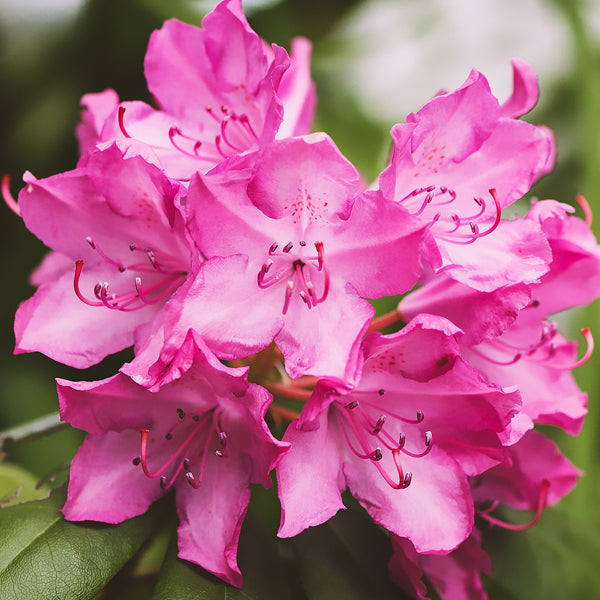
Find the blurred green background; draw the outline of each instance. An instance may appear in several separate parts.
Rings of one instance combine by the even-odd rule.
[[[459,0],[455,2],[410,0],[257,0],[245,4],[251,24],[264,39],[289,47],[290,38],[302,34],[314,42],[313,72],[318,94],[317,130],[326,130],[370,181],[382,169],[389,146],[389,127],[420,106],[439,89],[459,86],[473,66],[485,72],[500,99],[509,95],[511,82],[510,57],[518,55],[530,60],[540,75],[541,100],[527,120],[551,126],[557,136],[557,169],[536,186],[531,195],[572,203],[576,193],[583,193],[600,216],[600,3],[571,0]],[[75,167],[77,156],[74,129],[79,117],[79,97],[112,86],[122,98],[149,100],[143,75],[143,59],[148,37],[166,18],[175,17],[200,25],[202,14],[216,3],[175,0],[124,0],[115,3],[98,0],[38,0],[31,2],[0,0],[0,172],[11,174],[13,195],[19,191],[21,174],[28,169],[40,178]],[[574,492],[555,509],[547,510],[540,524],[527,534],[495,533],[488,542],[496,573],[489,586],[493,598],[600,598],[600,520],[598,508],[600,504],[600,361],[599,354],[575,374],[583,388],[590,393],[590,411],[583,433],[576,441],[550,431],[567,454],[586,474]],[[0,305],[0,430],[57,410],[53,378],[96,379],[111,375],[128,356],[126,352],[82,374],[39,355],[13,356],[12,322],[17,305],[33,293],[27,278],[42,257],[45,249],[7,208],[2,210],[1,263],[3,285]],[[8,447],[9,460],[26,468],[37,478],[46,477],[73,455],[82,437],[77,431],[65,430],[46,439]],[[576,337],[578,328],[587,324],[600,340],[598,303],[562,321],[566,333]]]

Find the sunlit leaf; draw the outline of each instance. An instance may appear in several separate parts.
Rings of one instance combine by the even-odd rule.
[[[155,507],[146,514],[118,525],[109,525],[98,523],[74,523],[65,521],[60,511],[64,499],[60,493],[54,493],[50,499],[21,504],[0,510],[0,597],[4,600],[30,600],[36,598],[59,598],[63,600],[84,600],[93,598],[134,554],[154,529],[161,507]]]
[[[5,462],[0,462],[0,506],[5,507],[12,503],[16,503],[45,498],[48,494],[48,490],[46,486],[37,487],[38,479],[26,470],[16,465]]]

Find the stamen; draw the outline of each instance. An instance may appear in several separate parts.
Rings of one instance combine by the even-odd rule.
[[[131,137],[125,128],[124,123],[124,117],[126,109],[125,107],[121,106],[120,106],[118,110],[118,124],[121,131],[125,138],[131,138]]]
[[[386,481],[392,488],[397,489],[406,489],[410,485],[412,478],[412,473],[408,471],[405,475],[401,466],[400,457],[400,450],[393,450],[392,453],[393,460],[396,467],[398,473],[399,479],[398,483],[395,483],[381,468],[380,471]]]
[[[236,120],[234,115],[229,115],[221,121],[221,134],[222,138],[227,145],[236,152],[240,152],[245,149],[240,147],[232,143],[232,141],[228,138],[227,129],[227,124],[231,122]]]
[[[73,284],[74,290],[76,295],[81,301],[90,306],[103,306],[103,302],[97,302],[88,300],[85,296],[81,293],[79,285],[83,264],[82,260],[76,261],[76,265]]]
[[[121,263],[114,260],[107,256],[100,248],[96,242],[91,236],[86,236],[86,241],[90,246],[90,247],[98,253],[102,259],[113,266],[115,266],[119,271],[123,272],[127,269]]]
[[[80,281],[84,260],[76,261],[76,265],[74,277],[74,289],[77,296],[83,303],[96,307],[101,306],[111,309],[126,312],[138,310],[147,305],[158,303],[171,293],[180,283],[180,278],[186,275],[186,271],[175,271],[160,267],[157,262],[153,251],[149,248],[143,249],[152,266],[152,270],[145,266],[137,264],[125,266],[114,260],[104,253],[98,244],[92,237],[88,236],[85,240],[95,252],[107,263],[122,273],[128,270],[136,269],[141,271],[163,273],[165,277],[144,289],[140,277],[135,277],[134,290],[119,295],[109,294],[109,282],[98,282],[94,288],[94,293],[98,301],[93,301],[86,298],[80,290]],[[136,244],[130,244],[130,251],[137,250]]]
[[[413,458],[420,458],[425,456],[431,451],[432,445],[432,435],[431,431],[425,431],[425,450],[420,453],[414,453],[410,451],[403,447],[401,448],[404,453]]]
[[[225,458],[228,456],[227,451],[228,439],[227,434],[223,431],[219,431],[219,439],[222,449],[222,450],[218,449],[215,451],[215,455],[220,458]]]
[[[487,514],[496,508],[497,504],[486,510],[477,510],[478,515],[492,524],[509,530],[518,531],[523,531],[529,529],[535,525],[539,520],[546,503],[547,493],[550,486],[549,480],[545,479],[541,483],[536,513],[533,519],[528,523],[520,525],[517,525],[505,522]]]
[[[167,460],[160,468],[151,473],[148,467],[148,439],[150,430],[146,428],[140,429],[141,439],[141,464],[145,475],[151,478],[155,478],[161,475],[166,469],[170,467],[181,454],[188,446],[203,426],[207,423],[211,416],[208,412],[203,418],[191,431],[181,444],[175,449]]]
[[[169,128],[168,136],[171,143],[175,149],[185,155],[195,159],[208,160],[215,160],[211,155],[200,155],[199,151],[202,146],[202,142],[188,135],[184,134],[178,126],[174,125]],[[176,140],[176,136],[193,143],[192,150],[191,152],[182,147]]]
[[[217,135],[216,137],[215,135],[215,145],[219,154],[224,158],[228,157],[226,153],[222,150],[221,145],[221,136]]]
[[[578,194],[575,199],[581,208],[584,214],[585,222],[588,227],[591,227],[593,218],[593,213],[591,208],[589,204],[584,196],[580,194]]]
[[[494,203],[495,211],[495,217],[494,222],[485,232],[480,232],[478,225],[472,222],[469,223],[473,236],[459,234],[455,234],[453,237],[465,238],[468,240],[462,243],[471,243],[477,239],[491,234],[498,226],[501,220],[501,207],[497,195],[496,188],[489,188],[489,192]],[[454,239],[450,239],[446,241],[449,241],[460,244],[460,242]]]
[[[281,282],[286,282],[284,305],[282,312],[285,316],[289,307],[295,289],[303,302],[309,310],[327,298],[329,292],[330,278],[322,242],[316,242],[315,247],[318,255],[299,258],[294,251],[294,242],[289,241],[278,252],[279,244],[274,241],[270,246],[268,252],[269,257],[261,267],[257,274],[257,284],[259,288],[265,289]],[[323,275],[323,290],[321,296],[317,297],[314,282],[315,271],[321,271]],[[301,247],[306,246],[306,242],[302,240]],[[267,278],[267,274],[275,272]]]
[[[594,348],[594,339],[589,328],[585,327],[580,330],[586,340],[587,346],[586,350],[584,354],[579,360],[572,364],[568,365],[558,365],[551,363],[547,363],[547,366],[554,369],[563,370],[572,370],[581,366],[586,363],[591,356],[593,352]]]
[[[300,261],[295,261],[295,271],[299,281],[301,289],[301,297],[303,294],[303,298],[308,308],[312,308],[313,304],[311,300],[312,296],[308,287],[304,276],[303,269],[304,264]]]
[[[375,435],[379,434],[383,427],[385,423],[386,419],[386,415],[381,415],[378,419],[372,431],[373,434]]]
[[[324,253],[323,242],[316,242],[315,245],[318,255],[318,270],[323,271],[324,277],[324,284],[323,291],[321,297],[314,300],[314,303],[317,304],[323,302],[327,297],[329,290],[330,285],[330,281],[326,258]]]
[[[12,195],[10,189],[10,177],[8,174],[4,174],[2,178],[1,187],[1,191],[4,201],[8,208],[18,216],[21,217],[21,212],[17,202]]]
[[[201,481],[196,481],[194,476],[192,472],[188,470],[185,474],[186,479],[191,486],[195,489],[199,489],[201,485]]]
[[[284,304],[282,312],[284,315],[287,313],[290,303],[294,287],[294,282],[290,280],[290,281],[287,282],[285,292],[285,297]]]

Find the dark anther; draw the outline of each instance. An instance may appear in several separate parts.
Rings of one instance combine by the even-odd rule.
[[[303,247],[306,246],[306,241],[301,241],[300,240],[299,245]]]
[[[284,253],[288,253],[292,250],[293,246],[293,243],[290,241],[284,246],[282,250]]]
[[[176,410],[180,419],[184,419],[185,415],[185,413],[181,408],[177,408]]]
[[[167,478],[164,476],[160,476],[160,485],[161,489],[165,489],[167,484]]]
[[[132,460],[132,462],[134,466],[138,466],[141,462],[141,458],[139,455]]]
[[[382,396],[385,394],[385,390],[383,389],[379,389],[378,392],[379,395]]]
[[[383,427],[385,423],[386,419],[386,415],[381,415],[378,419],[372,432],[375,435],[379,434]]]
[[[357,400],[353,400],[344,407],[350,410],[354,409],[359,406],[359,401]]]
[[[170,432],[165,435],[165,439],[169,441],[172,440],[173,436]]]

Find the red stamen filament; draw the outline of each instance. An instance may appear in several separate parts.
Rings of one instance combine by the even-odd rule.
[[[10,177],[8,174],[4,174],[2,178],[1,187],[1,191],[4,201],[8,208],[18,216],[21,217],[21,212],[17,202],[12,195],[10,189]]]
[[[147,462],[147,446],[150,430],[145,428],[140,429],[141,437],[141,464],[145,475],[150,478],[155,478],[161,475],[180,456],[199,432],[210,419],[212,414],[207,413],[195,426],[178,448],[174,451],[163,465],[154,472],[150,472]],[[210,438],[207,435],[207,440]]]
[[[549,367],[560,370],[572,370],[581,366],[590,358],[593,352],[594,348],[594,339],[589,328],[583,328],[579,331],[584,335],[587,345],[586,351],[582,357],[574,363],[566,365],[559,365],[551,363],[547,363]]]
[[[538,503],[535,516],[529,523],[518,525],[505,522],[489,515],[488,513],[495,509],[498,503],[493,504],[488,510],[478,510],[478,515],[490,523],[509,530],[516,531],[523,531],[529,529],[535,525],[539,520],[546,503],[547,493],[551,483],[546,479],[544,479],[541,485],[538,499]]]
[[[121,131],[125,138],[131,138],[131,136],[127,131],[125,128],[124,121],[124,117],[126,109],[125,107],[121,106],[120,106],[118,110],[118,124]]]
[[[593,219],[593,213],[591,208],[589,204],[584,196],[580,194],[578,194],[575,199],[581,208],[584,214],[585,222],[588,227],[591,227]]]
[[[383,414],[373,423],[360,404],[370,405],[369,402],[354,400],[344,405],[342,410],[338,406],[334,413],[350,450],[359,458],[372,460],[375,466],[388,485],[395,489],[404,489],[409,486],[412,478],[412,473],[404,473],[401,465],[400,456],[403,453],[414,458],[420,458],[426,456],[432,448],[432,435],[430,431],[425,432],[425,450],[419,453],[413,452],[405,448],[406,436],[402,431],[397,440],[392,437],[385,427],[387,417],[397,418],[401,421],[416,424],[422,422],[424,417],[422,411],[417,411],[417,419],[413,421],[405,419],[387,411]],[[373,450],[366,434],[375,437],[385,448],[391,452],[393,462],[398,474],[398,481],[394,481],[381,465],[379,461],[383,458],[382,448],[378,446]],[[350,429],[354,437],[360,448],[355,447],[354,442],[350,435]]]
[[[489,192],[494,204],[494,223],[484,231],[480,231],[478,221],[484,218],[485,213],[489,213],[485,200],[480,197],[472,197],[478,208],[475,213],[467,216],[461,216],[456,213],[449,214],[442,210],[434,214],[431,220],[431,225],[434,236],[444,241],[461,245],[470,244],[479,238],[491,234],[498,226],[501,219],[501,208],[495,188],[491,188]],[[413,215],[420,216],[428,209],[443,207],[456,202],[457,196],[455,191],[445,186],[431,185],[425,188],[417,188],[399,201],[408,202],[409,206],[407,206]],[[461,233],[461,228],[469,227],[469,233]],[[424,194],[426,194],[421,200],[417,199]]]
[[[282,281],[286,281],[284,305],[281,313],[286,314],[290,306],[294,291],[298,288],[298,294],[309,309],[324,301],[328,295],[330,287],[330,276],[322,242],[315,242],[317,256],[297,258],[290,254],[294,247],[293,243],[289,242],[278,252],[279,245],[275,242],[270,247],[268,253],[269,257],[261,267],[257,275],[257,285],[262,289],[266,289]],[[316,297],[314,285],[310,278],[310,274],[313,269],[323,274],[323,289],[320,297]],[[304,247],[306,242],[300,242],[300,247]],[[279,267],[273,268],[276,260]],[[271,271],[275,271],[271,275],[267,276]],[[317,266],[313,265],[316,260]]]
[[[495,188],[490,188],[489,192],[494,203],[495,211],[495,218],[493,223],[488,229],[483,232],[479,231],[479,226],[475,223],[467,218],[461,219],[457,217],[461,222],[464,221],[468,223],[471,229],[471,234],[467,234],[453,233],[457,228],[453,229],[451,237],[445,237],[443,233],[437,235],[437,237],[456,244],[470,244],[480,238],[491,234],[499,226],[501,219],[501,208]],[[479,202],[483,202],[482,199],[475,199]]]
[[[73,285],[75,293],[80,300],[90,306],[96,307],[103,306],[107,308],[126,312],[140,309],[147,305],[160,302],[179,286],[179,279],[185,274],[181,272],[176,272],[149,286],[145,289],[141,289],[141,277],[135,277],[135,291],[117,295],[108,294],[109,284],[105,282],[97,284],[94,291],[97,301],[88,300],[80,290],[80,279],[84,262],[79,259],[76,263]],[[157,293],[156,298],[148,298],[151,293]],[[139,301],[137,306],[131,305]]]

